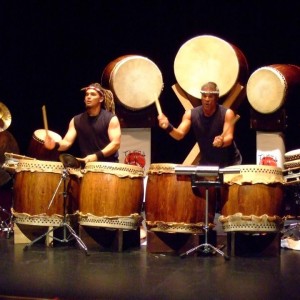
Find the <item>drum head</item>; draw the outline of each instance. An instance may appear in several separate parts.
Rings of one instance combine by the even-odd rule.
[[[205,35],[191,39],[181,46],[175,58],[174,65],[174,70],[176,79],[181,88],[191,95],[197,98],[201,98],[200,90],[201,86],[207,82],[212,81],[216,83],[220,90],[220,96],[227,94],[232,88],[237,81],[239,73],[239,63],[237,54],[232,46],[223,40],[213,36]]]
[[[35,131],[34,132],[34,136],[38,141],[43,143],[45,140],[46,134],[46,130],[44,129],[39,129]],[[52,131],[48,130],[48,134],[55,142],[59,142],[62,138],[60,135]]]
[[[247,84],[246,91],[248,100],[251,106],[257,111],[261,113],[266,114],[272,113],[279,109],[283,104],[285,100],[287,85],[284,77],[279,71],[274,68],[270,67],[262,67],[255,71],[250,77]]]
[[[139,110],[147,107],[154,103],[155,99],[159,97],[163,87],[163,81],[161,73],[159,69],[152,61],[144,57],[131,55],[133,56],[128,56],[116,63],[110,75],[109,84],[112,91],[120,103],[125,107],[132,110]]]

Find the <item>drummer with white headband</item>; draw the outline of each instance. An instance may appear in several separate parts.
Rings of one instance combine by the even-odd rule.
[[[236,118],[235,113],[230,109],[228,109],[218,103],[219,95],[219,90],[216,83],[212,82],[207,82],[201,88],[201,99],[202,105],[186,111],[183,116],[181,122],[177,128],[172,125],[164,114],[158,115],[159,126],[164,129],[172,137],[177,140],[183,139],[189,131],[192,128],[201,152],[199,164],[204,165],[218,166],[222,168],[231,165],[240,165],[242,162],[242,157],[238,148],[234,140],[234,126]]]
[[[93,83],[88,86],[81,89],[86,92],[84,100],[86,111],[73,117],[70,122],[68,130],[65,136],[60,142],[56,142],[48,135],[45,139],[44,145],[48,149],[56,149],[59,151],[66,151],[72,146],[76,138],[78,139],[79,146],[84,163],[96,161],[114,162],[118,162],[118,151],[120,147],[121,137],[121,130],[118,117],[115,115],[113,95],[109,90],[105,89],[98,83]]]

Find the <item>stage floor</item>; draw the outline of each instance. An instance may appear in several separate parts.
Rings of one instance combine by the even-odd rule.
[[[42,244],[35,244],[24,252],[24,244],[14,244],[14,239],[12,235],[10,238],[0,237],[1,272],[0,283],[0,299],[35,299],[39,298],[48,299],[178,299],[294,299],[300,298],[300,251],[294,250],[280,249],[280,255],[274,256],[231,257],[227,261],[219,254],[207,256],[198,253],[182,258],[178,255],[147,252],[146,244],[138,248],[120,252],[102,251],[95,249],[89,249],[88,255],[81,249],[69,242],[52,247],[47,247]],[[218,241],[225,242],[224,236],[218,236]]]

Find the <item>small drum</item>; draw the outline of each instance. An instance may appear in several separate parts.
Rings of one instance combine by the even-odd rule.
[[[202,85],[209,81],[216,82],[220,90],[220,96],[227,94],[238,82],[243,86],[246,82],[248,74],[248,64],[246,59],[240,49],[217,37],[208,35],[204,35],[202,36],[194,37],[182,45],[175,58],[174,65],[174,70],[176,79],[181,88],[194,97],[201,99],[200,89]]]
[[[13,193],[13,214],[15,218],[15,223],[19,224],[49,226],[59,226],[62,221],[64,213],[64,205],[63,199],[64,185],[61,181],[64,168],[61,162],[42,161],[36,160],[20,160],[16,169]],[[67,195],[66,212],[69,216],[76,213],[78,206],[78,197],[80,182],[76,170],[69,169],[70,176],[67,180]]]
[[[257,69],[250,77],[247,84],[246,91],[249,102],[253,109],[262,114],[270,114],[275,112],[281,108],[289,96],[290,97],[297,87],[298,90],[300,83],[300,67],[293,65],[275,64],[273,65],[267,66]]]
[[[222,224],[225,232],[235,231],[254,232],[276,232],[280,231],[283,225],[283,219],[282,217],[284,209],[283,196],[283,188],[284,180],[281,168],[277,167],[260,165],[242,165],[233,167],[240,168],[240,174],[224,174],[224,194],[222,198],[223,202],[219,220]]]
[[[28,155],[35,158],[39,160],[54,161],[58,161],[59,159],[59,153],[57,150],[53,149],[54,150],[49,150],[44,147],[44,143],[46,135],[46,130],[42,129],[39,129],[34,132],[28,148]],[[48,134],[53,138],[55,142],[59,142],[62,138],[60,135],[52,131],[48,130]]]
[[[119,163],[99,162],[88,162],[85,167],[81,185],[79,200],[79,221],[80,225],[99,227],[115,228],[131,230],[132,229],[137,229],[142,220],[140,215],[142,207],[144,189],[143,184],[144,171],[141,167]]]
[[[107,65],[102,74],[101,83],[105,88],[109,88],[113,93],[120,104],[130,110],[141,110],[153,104],[160,94],[163,88],[163,81],[161,73],[158,67],[148,58],[136,55],[126,55],[118,58]]]
[[[184,175],[175,175],[175,164],[170,164],[164,163],[162,164],[151,164],[148,173],[148,178],[146,190],[145,204],[146,222],[147,228],[151,231],[193,233],[203,233],[203,228],[205,224],[205,189],[199,188],[200,198],[193,193],[190,176]],[[208,217],[209,226],[213,227],[214,218],[216,206],[215,188],[209,187],[209,194]]]

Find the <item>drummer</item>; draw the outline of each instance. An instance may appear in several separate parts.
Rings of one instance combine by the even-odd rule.
[[[108,162],[118,162],[118,151],[120,147],[121,137],[121,130],[119,120],[114,111],[114,102],[113,95],[110,90],[105,89],[98,83],[93,83],[88,86],[81,89],[86,92],[84,100],[86,111],[73,117],[70,122],[68,130],[64,138],[60,141],[56,142],[48,135],[45,139],[44,145],[48,149],[56,149],[59,151],[66,151],[71,147],[77,138],[84,163],[99,161]]]
[[[186,111],[183,116],[181,122],[177,128],[172,125],[164,114],[158,115],[159,126],[164,129],[170,134],[170,136],[177,140],[183,139],[189,131],[192,128],[201,152],[199,164],[204,165],[218,166],[222,168],[231,165],[240,165],[242,162],[242,157],[238,148],[234,140],[234,123],[235,113],[230,109],[228,109],[218,103],[219,95],[219,90],[217,84],[213,82],[207,82],[201,88],[201,99],[202,105]]]

